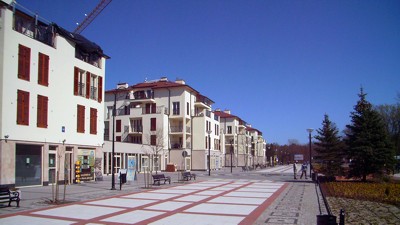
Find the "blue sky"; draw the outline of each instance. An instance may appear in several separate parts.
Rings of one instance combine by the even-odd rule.
[[[106,89],[114,88],[119,81],[133,84],[166,76],[171,80],[182,78],[191,86],[216,102],[212,108],[228,109],[261,131],[269,143],[287,144],[288,139],[296,139],[301,143],[308,143],[306,128],[320,128],[325,112],[341,131],[350,121],[350,114],[358,99],[358,95],[361,85],[367,94],[367,99],[373,104],[394,104],[400,89],[400,1],[350,1],[305,1],[265,0],[261,1],[177,0],[114,0],[107,7],[81,34],[102,47],[105,53],[112,57],[106,63]],[[70,31],[74,30],[77,22],[83,21],[85,13],[89,14],[100,1],[90,0],[36,0],[17,0],[24,6]]]

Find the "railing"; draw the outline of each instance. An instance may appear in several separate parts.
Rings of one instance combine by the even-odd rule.
[[[90,89],[91,87],[90,94],[90,98],[94,100],[97,100],[98,95],[97,94],[97,87],[95,87],[91,86]]]
[[[131,132],[135,133],[139,133],[143,132],[143,130],[142,126],[134,126],[133,128],[132,126]]]
[[[81,82],[79,82],[78,85],[78,95],[80,96],[84,96],[85,98],[85,83]]]
[[[171,143],[171,149],[181,149],[182,148],[182,144],[180,143]]]
[[[14,15],[14,30],[29,37],[48,45],[54,47],[54,27],[51,25],[46,24],[40,21],[38,21],[38,15],[31,16],[27,14],[23,13],[19,11],[16,11]]]
[[[168,108],[167,108],[164,106],[157,106],[155,110],[150,107],[151,108],[142,108],[142,113],[143,115],[150,114],[160,114],[165,113],[163,114],[168,114]]]
[[[154,93],[151,91],[138,91],[133,94],[134,98],[135,99],[139,100],[144,99],[153,99],[154,97]]]
[[[171,132],[175,133],[179,132],[183,132],[183,126],[171,126],[170,129]]]
[[[196,102],[200,102],[203,103],[208,106],[211,106],[212,102],[209,98],[205,97],[206,96],[197,95],[196,98]]]

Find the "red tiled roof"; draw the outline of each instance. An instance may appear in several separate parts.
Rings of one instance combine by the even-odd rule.
[[[255,128],[251,127],[246,127],[246,130],[249,131],[257,131],[261,136],[262,134],[262,132]]]
[[[221,118],[238,118],[236,119],[241,120],[239,117],[232,114],[226,113],[222,111],[213,111],[215,112],[213,113]]]
[[[154,82],[145,82],[136,84],[131,86],[131,88],[135,89],[136,88],[150,88],[155,89],[166,88],[170,88],[179,87],[188,88],[198,93],[198,91],[197,91],[188,85],[169,81],[158,81]]]

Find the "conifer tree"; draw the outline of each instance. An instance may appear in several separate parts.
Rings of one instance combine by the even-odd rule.
[[[347,154],[350,160],[351,160],[349,174],[350,177],[358,177],[365,181],[367,176],[372,173],[380,173],[384,171],[384,169],[392,169],[394,164],[394,150],[390,142],[383,122],[379,114],[373,109],[372,104],[366,100],[366,95],[361,87],[358,101],[354,108],[355,111],[351,112],[351,124],[346,126],[347,128],[346,134]]]
[[[322,160],[323,165],[321,170],[328,176],[339,175],[341,170],[341,165],[343,156],[342,151],[343,147],[342,143],[338,134],[339,132],[335,124],[329,120],[329,116],[325,113],[324,118],[322,123],[322,127],[317,130],[318,135],[314,136],[318,141],[314,143],[317,147],[316,146],[315,150],[318,154],[318,158]]]

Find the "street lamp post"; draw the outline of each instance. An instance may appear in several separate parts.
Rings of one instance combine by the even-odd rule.
[[[310,128],[308,128],[307,131],[309,134],[309,158],[310,168],[310,172],[309,176],[312,180],[312,161],[311,163],[312,159],[311,143],[312,136],[311,138],[311,133],[312,133],[314,129]]]
[[[211,143],[211,139],[210,135],[212,131],[210,130],[207,131],[208,135],[208,176],[210,176],[211,172],[210,174],[211,170],[211,157],[210,153]]]
[[[116,190],[115,185],[115,177],[114,173],[115,173],[114,169],[115,165],[114,159],[115,153],[115,122],[116,106],[117,92],[114,92],[114,96],[113,113],[113,118],[112,135],[113,133],[112,140],[112,154],[111,167],[112,179],[112,183],[111,190]]]
[[[233,141],[235,140],[231,139],[230,142],[230,152],[231,158],[230,162],[231,172],[232,174],[233,166],[233,155],[234,151],[233,146]]]

